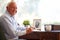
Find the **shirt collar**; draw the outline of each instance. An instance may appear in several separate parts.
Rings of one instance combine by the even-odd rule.
[[[13,17],[15,16],[10,16],[12,15],[8,13],[10,12],[6,11],[6,13],[4,13],[8,16]]]

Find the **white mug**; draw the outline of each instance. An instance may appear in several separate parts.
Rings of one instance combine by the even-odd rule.
[[[45,31],[51,31],[52,28],[50,24],[46,24],[45,27]]]

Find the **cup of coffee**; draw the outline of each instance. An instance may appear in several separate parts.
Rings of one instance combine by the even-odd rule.
[[[52,29],[51,24],[47,24],[43,26],[45,26],[45,31],[51,31]]]

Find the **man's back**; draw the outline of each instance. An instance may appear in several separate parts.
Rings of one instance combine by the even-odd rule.
[[[1,23],[0,24],[0,40],[6,40],[6,38],[4,34],[4,31],[3,31]]]
[[[4,31],[5,36],[7,39],[11,39],[17,36],[13,33],[13,32],[10,25],[10,19],[5,15],[4,15],[0,17],[0,24],[2,27],[3,32]]]

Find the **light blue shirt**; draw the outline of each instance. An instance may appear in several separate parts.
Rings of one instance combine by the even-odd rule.
[[[16,21],[15,22],[14,16],[11,16],[6,10],[6,13],[0,17],[0,25],[2,25],[2,29],[4,30],[6,38],[11,39],[17,37],[19,34],[19,37],[22,33],[22,35],[26,34],[26,28],[24,27],[20,27]]]

